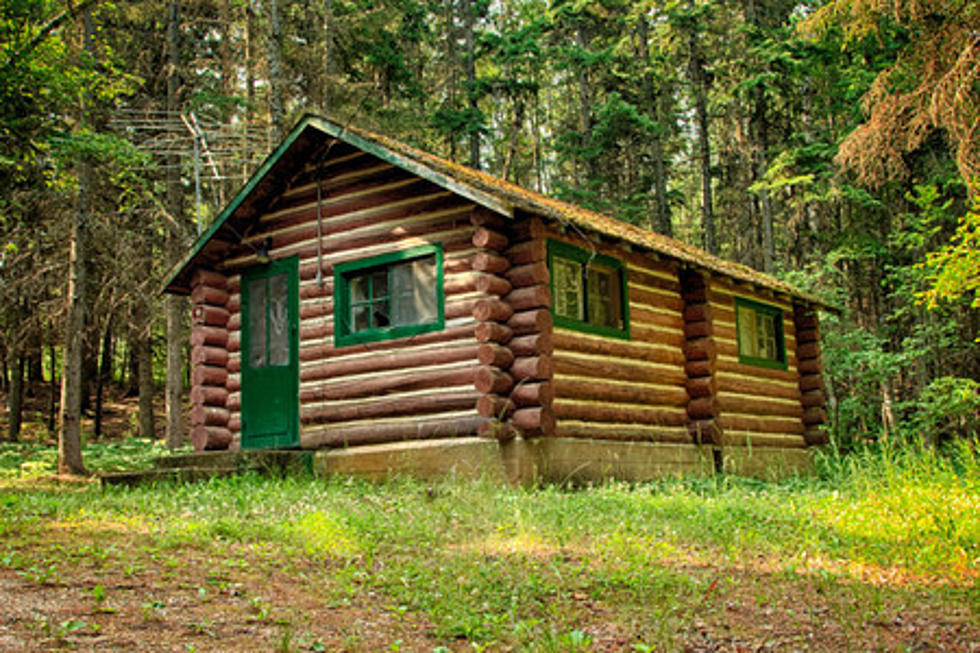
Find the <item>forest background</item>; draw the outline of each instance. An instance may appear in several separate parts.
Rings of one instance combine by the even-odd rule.
[[[824,358],[833,442],[844,451],[867,441],[902,438],[936,443],[980,432],[980,298],[980,33],[980,5],[970,0],[839,0],[825,3],[778,0],[493,0],[214,0],[61,3],[50,0],[0,0],[0,389],[8,396],[8,439],[19,438],[25,398],[50,387],[50,403],[38,418],[59,436],[61,470],[81,471],[80,416],[93,413],[98,438],[103,394],[113,383],[140,397],[139,433],[154,437],[153,398],[166,385],[168,443],[181,444],[181,383],[186,375],[188,307],[181,298],[159,296],[160,279],[302,113],[315,112],[369,128],[529,187],[673,236],[784,279],[842,309],[824,316]]]

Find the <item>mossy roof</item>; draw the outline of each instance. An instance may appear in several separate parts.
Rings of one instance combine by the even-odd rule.
[[[308,115],[301,119],[276,151],[270,155],[251,179],[167,277],[164,289],[173,292],[187,292],[186,279],[195,261],[202,254],[213,237],[248,210],[253,195],[277,192],[274,184],[264,183],[270,175],[282,179],[283,159],[296,160],[285,156],[291,149],[302,149],[304,140],[308,142],[311,129],[328,135],[414,173],[436,184],[458,193],[500,214],[511,217],[520,212],[541,216],[574,226],[581,230],[596,232],[678,261],[683,265],[708,271],[801,299],[808,303],[830,309],[825,302],[782,281],[747,266],[723,259],[695,246],[614,218],[519,186],[489,174],[418,149],[396,140],[350,124],[343,124],[318,116]]]

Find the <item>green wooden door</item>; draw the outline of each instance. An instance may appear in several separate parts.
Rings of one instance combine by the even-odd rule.
[[[295,257],[277,261],[247,271],[242,277],[242,372],[242,449],[297,447],[298,437],[298,261]]]

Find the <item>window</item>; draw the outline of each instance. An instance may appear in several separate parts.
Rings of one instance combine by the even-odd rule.
[[[549,265],[551,276],[554,321],[556,325],[599,334],[623,338],[629,338],[626,279],[622,263],[610,257],[591,252],[557,241],[549,241],[548,247]]]
[[[429,245],[336,265],[335,270],[335,346],[340,346],[403,337],[442,329],[444,325],[442,275],[442,251],[440,245]]]
[[[736,297],[735,299],[736,325],[739,359],[741,363],[784,369],[786,364],[782,311],[775,307]]]

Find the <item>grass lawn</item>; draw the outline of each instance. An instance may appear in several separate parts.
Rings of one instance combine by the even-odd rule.
[[[525,489],[459,481],[429,484],[403,479],[380,484],[344,479],[236,477],[195,484],[103,489],[91,482],[72,482],[52,476],[53,451],[42,447],[2,444],[0,453],[0,594],[3,598],[0,649],[94,648],[164,650],[531,650],[554,651],[938,649],[972,651],[980,647],[980,594],[976,591],[980,550],[980,463],[969,449],[942,459],[927,451],[825,458],[818,477],[775,484],[735,478],[673,480],[643,485],[609,484],[575,490],[551,487]],[[96,470],[145,461],[160,449],[143,441],[88,447],[85,462]]]

